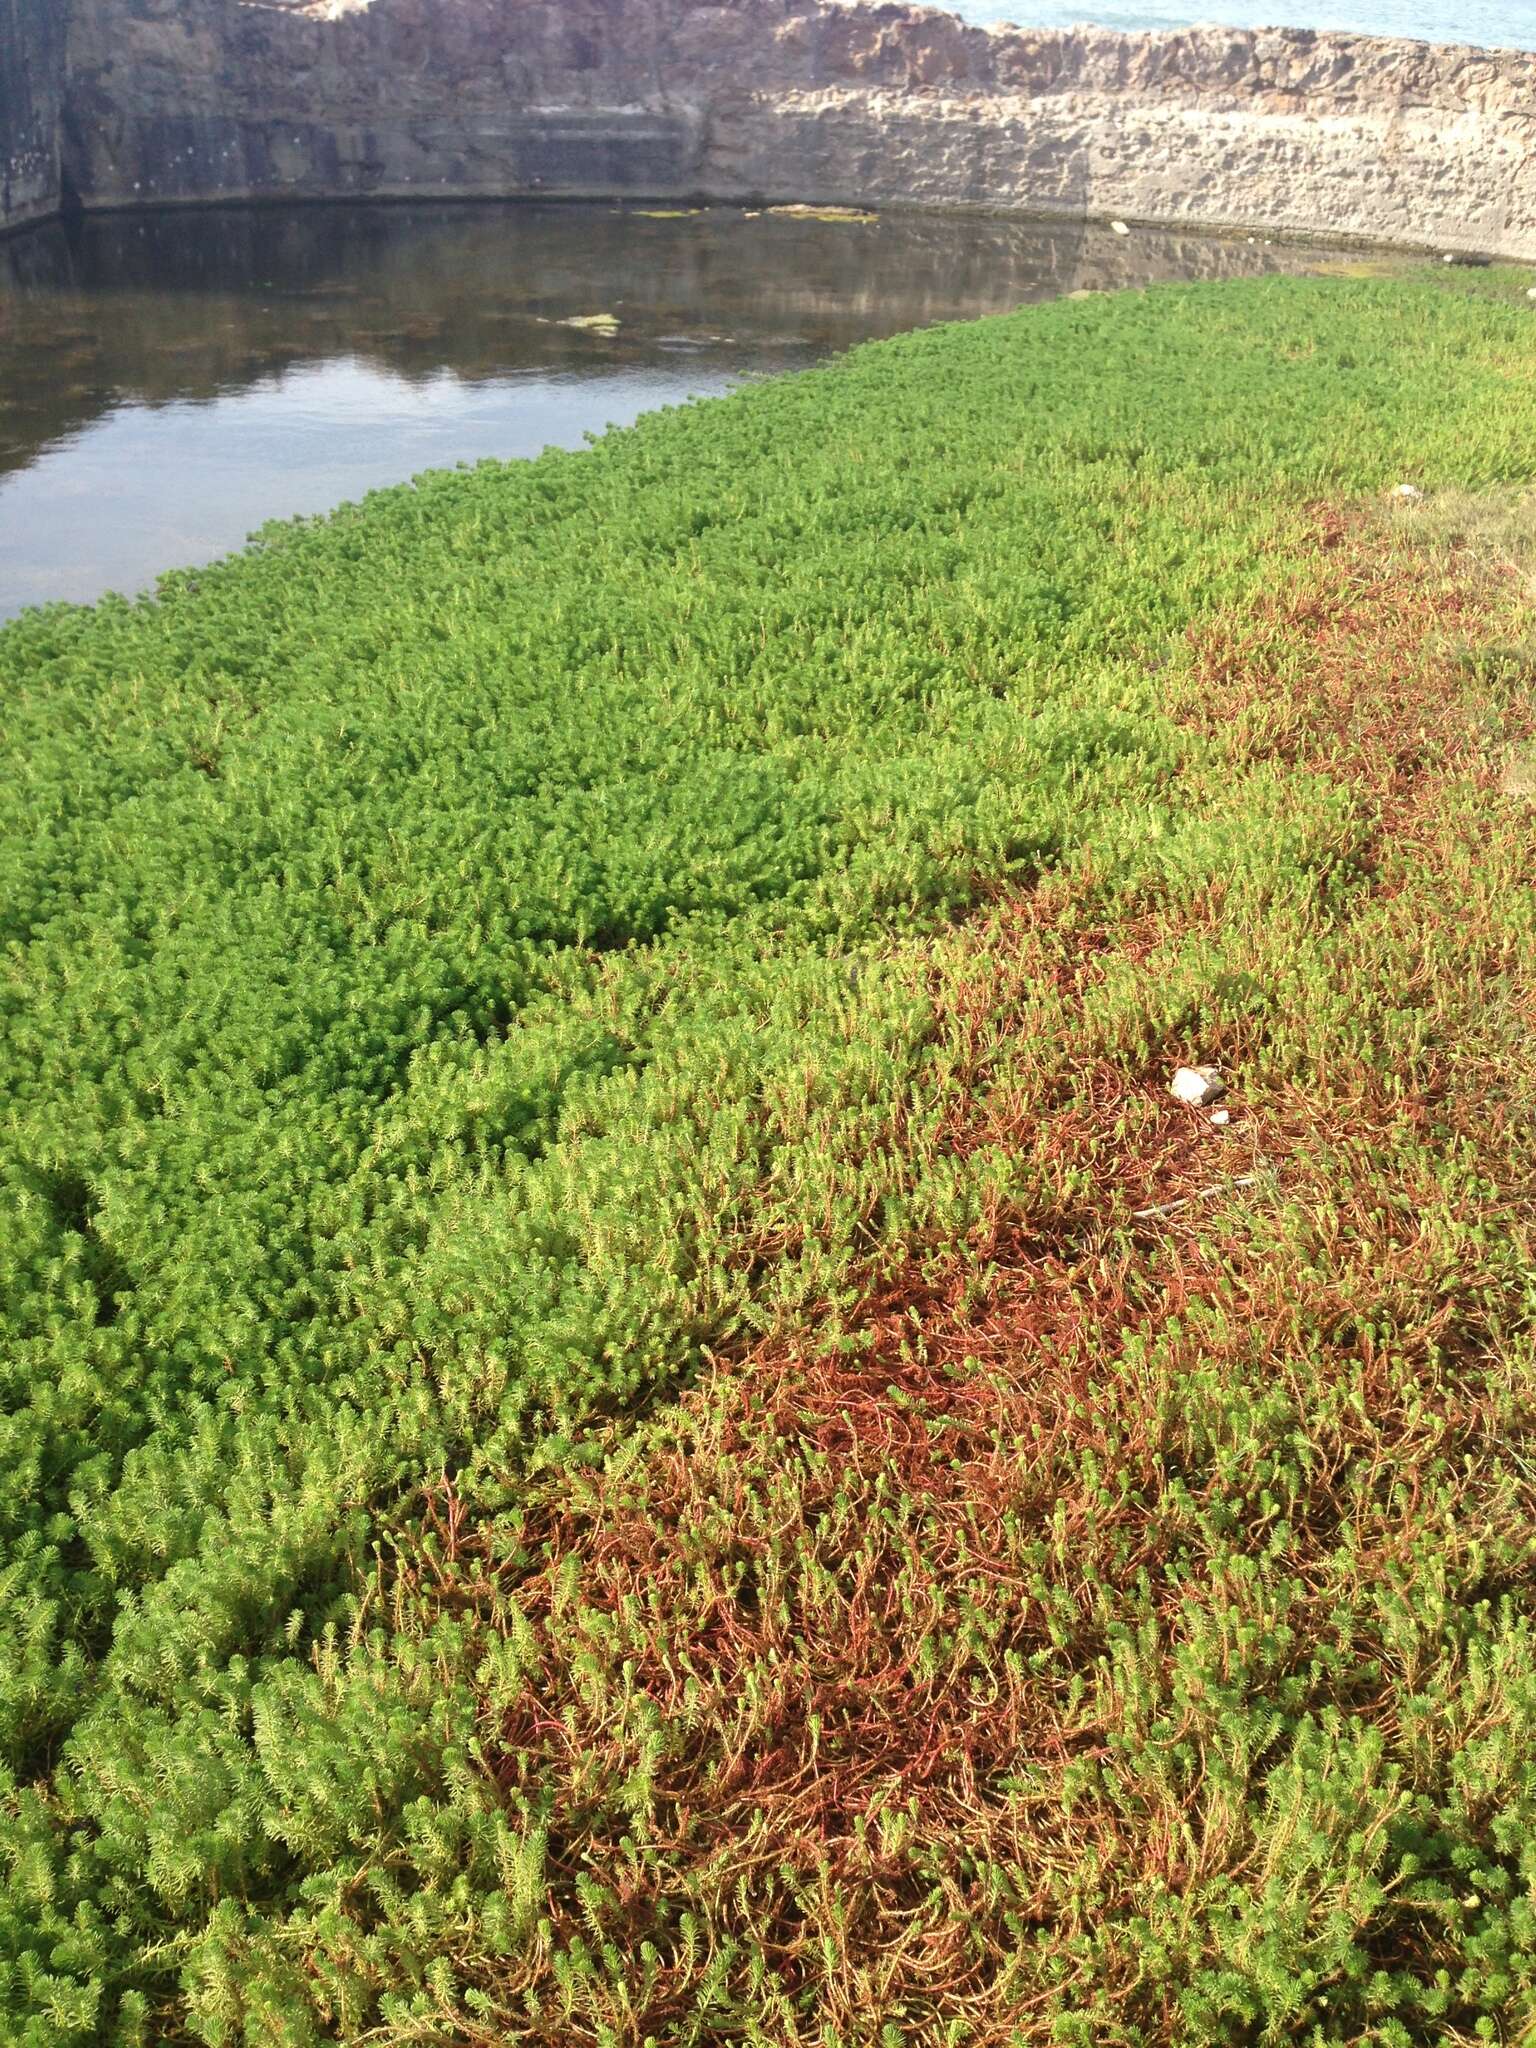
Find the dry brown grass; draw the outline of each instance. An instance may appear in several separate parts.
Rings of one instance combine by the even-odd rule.
[[[1509,1272],[1532,1256],[1533,1149],[1516,1121],[1531,1092],[1510,1032],[1510,968],[1536,960],[1529,934],[1468,917],[1439,956],[1425,943],[1482,857],[1504,878],[1531,829],[1491,811],[1490,731],[1528,733],[1523,704],[1491,705],[1477,657],[1499,626],[1483,571],[1324,514],[1312,582],[1201,638],[1187,691],[1189,729],[1224,777],[1274,757],[1346,784],[1365,822],[1348,904],[1294,928],[1231,934],[1235,896],[1143,902],[1106,917],[1085,870],[996,908],[944,970],[951,1112],[939,1142],[956,1157],[1009,1156],[1032,1199],[994,1205],[969,1243],[921,1256],[848,1313],[718,1365],[644,1449],[551,1488],[514,1528],[465,1530],[448,1487],[428,1501],[435,1592],[516,1654],[484,1666],[483,1753],[500,1798],[545,1844],[540,1931],[520,1958],[477,1980],[492,2019],[465,2040],[789,2043],[1471,2039],[1436,1972],[1460,1969],[1468,1920],[1406,1818],[1443,1792],[1477,1720],[1475,1638],[1437,1607],[1424,1575],[1482,1615],[1490,1644],[1536,1608],[1536,1467]],[[1175,977],[1190,943],[1221,938],[1257,985],[1299,945],[1320,1006],[1361,1003],[1362,1039],[1338,1025],[1324,1084],[1262,1007],[1127,1052],[1115,994]],[[1224,1133],[1165,1093],[1169,1065],[1202,1052],[1253,1078]],[[1401,1003],[1435,1015],[1394,1066],[1382,1038],[1402,1009],[1357,985],[1362,955],[1422,967]],[[1200,2022],[1189,2000],[1237,1971],[1253,2019]],[[1370,1965],[1411,2031],[1373,2033],[1360,1987]],[[1290,1973],[1266,1986],[1257,1950],[1285,1929]]]

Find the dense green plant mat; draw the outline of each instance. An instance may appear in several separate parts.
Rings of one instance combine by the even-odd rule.
[[[832,368],[649,420],[580,454],[426,479],[165,586],[158,602],[32,613],[0,635],[5,919],[0,1734],[7,1762],[0,2017],[17,2041],[1375,2042],[1514,2038],[1536,1982],[1531,1379],[1532,814],[1494,780],[1528,712],[1522,586],[1484,566],[1516,548],[1536,452],[1536,352],[1521,277],[1261,283],[1072,302],[870,348]],[[1207,1173],[1159,1092],[1168,1057],[1205,1054],[1241,1067],[1247,1171]],[[1320,511],[1408,478],[1454,510],[1389,543]]]

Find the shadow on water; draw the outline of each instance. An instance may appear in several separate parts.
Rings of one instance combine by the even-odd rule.
[[[744,376],[798,367],[862,341],[934,322],[995,312],[1069,291],[1309,268],[1320,251],[1203,236],[906,213],[858,223],[720,208],[681,214],[600,206],[511,205],[217,210],[90,219],[0,243],[0,616],[37,602],[146,587],[161,570],[227,552],[264,520],[318,510],[431,467],[570,444],[650,407],[725,389]]]

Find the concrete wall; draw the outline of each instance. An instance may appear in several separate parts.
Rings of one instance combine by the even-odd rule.
[[[460,0],[72,0],[63,142],[66,171],[88,207],[212,199],[632,194],[954,205],[1360,237],[1536,258],[1536,57],[1297,31],[1197,30],[1159,35],[976,29],[925,9],[830,0]],[[44,10],[64,0],[0,0],[0,8]]]
[[[61,199],[59,175],[59,132],[65,24],[65,0],[0,0],[0,232],[58,212]]]

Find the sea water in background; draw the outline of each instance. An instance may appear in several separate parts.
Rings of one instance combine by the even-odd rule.
[[[1028,26],[1064,27],[1086,22],[1128,31],[1182,28],[1204,21],[1244,27],[1281,25],[1342,30],[1451,43],[1536,49],[1536,0],[1192,0],[1074,0],[942,0],[949,10],[977,23],[1005,20]]]
[[[1103,227],[897,214],[857,222],[732,209],[450,206],[202,211],[93,219],[0,242],[0,618],[33,603],[141,589],[159,572],[231,551],[262,521],[317,512],[427,469],[569,445],[651,408],[725,390],[744,377],[803,367],[855,343],[941,320],[974,317],[1072,291],[1310,267],[1323,253],[1250,239],[1145,231],[1120,239]]]

